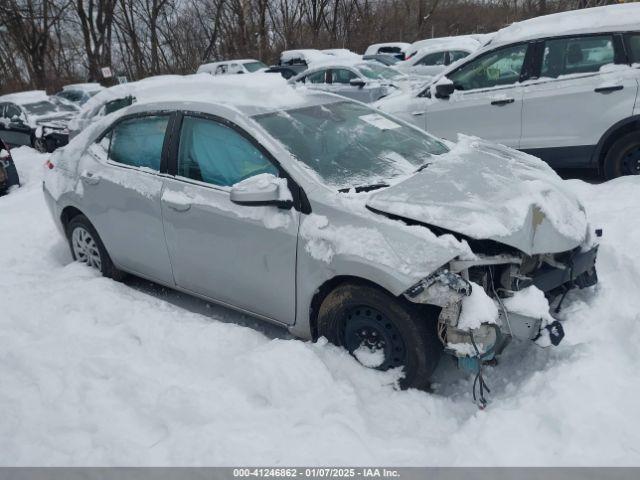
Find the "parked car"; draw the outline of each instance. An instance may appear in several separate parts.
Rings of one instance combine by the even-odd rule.
[[[416,55],[420,50],[424,49],[440,47],[448,47],[451,51],[460,48],[466,51],[471,52],[477,50],[488,42],[493,37],[487,34],[479,36],[483,39],[479,39],[477,35],[463,35],[431,38],[417,41],[413,43],[404,49],[406,60],[410,59]]]
[[[395,114],[443,138],[455,140],[458,132],[476,135],[538,156],[555,168],[569,167],[598,168],[606,178],[640,173],[640,102],[638,98],[638,82],[640,78],[640,30],[637,20],[640,14],[640,4],[621,4],[542,16],[514,24],[498,32],[488,45],[448,69],[431,84],[417,93],[384,99],[378,104],[381,109]]]
[[[415,74],[427,76],[433,76],[443,72],[447,66],[467,56],[480,48],[480,43],[473,39],[466,37],[461,38],[455,37],[448,37],[444,38],[437,38],[414,43],[407,51],[407,58],[395,65],[396,69],[407,74]]]
[[[252,73],[267,68],[267,65],[258,60],[252,59],[244,59],[240,60],[233,60],[214,62],[201,65],[198,69],[196,73],[208,73],[214,75],[239,74]]]
[[[265,71],[265,73],[278,73],[285,79],[289,79],[297,75],[307,69],[306,65],[274,65],[269,67]]]
[[[371,55],[363,55],[362,59],[366,61],[375,61],[385,66],[393,66],[397,64],[400,60],[396,57],[392,55],[388,54],[375,54]]]
[[[297,49],[295,50],[288,50],[281,52],[278,64],[280,66],[302,66],[307,68],[314,63],[322,63],[335,60],[335,55],[330,55],[315,49]]]
[[[43,91],[28,91],[0,96],[0,139],[10,146],[24,145],[31,146],[43,152],[50,152],[68,143],[68,132],[67,125],[69,121],[79,110],[75,105],[54,96],[49,96]]]
[[[226,83],[208,93],[170,94],[162,101],[137,103],[96,124],[51,159],[52,169],[45,172],[44,195],[57,227],[68,240],[74,258],[115,279],[128,272],[281,325],[303,339],[326,338],[349,351],[366,366],[384,369],[403,367],[402,386],[425,388],[443,350],[480,375],[482,363],[498,354],[511,336],[556,344],[562,337],[562,326],[548,314],[549,301],[558,301],[567,290],[594,285],[597,247],[582,206],[545,163],[513,150],[470,138],[451,148],[423,131],[361,103],[326,94],[292,89],[283,84],[273,93],[243,84]]]
[[[398,83],[407,80],[402,74],[395,70],[372,62],[359,61],[355,62],[349,60],[341,61],[337,59],[334,61],[321,63],[317,66],[306,70],[289,81],[293,84],[303,85],[309,89],[326,91],[367,103],[375,101],[387,95],[391,92],[399,88]]]
[[[405,51],[410,45],[409,43],[401,42],[387,42],[383,43],[373,44],[368,47],[367,48],[364,54],[366,56],[384,54],[392,55],[400,60],[404,60],[405,56]]]
[[[0,196],[4,195],[9,189],[11,187],[15,185],[20,185],[19,176],[11,155],[9,147],[0,139]]]
[[[84,105],[89,99],[106,88],[98,83],[83,83],[79,84],[73,84],[64,86],[62,90],[56,94],[57,97],[80,106]]]

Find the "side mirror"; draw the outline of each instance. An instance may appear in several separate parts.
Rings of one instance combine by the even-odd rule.
[[[450,82],[444,83],[439,83],[435,85],[435,90],[436,90],[435,94],[436,98],[440,98],[445,99],[450,97],[454,93],[455,89],[454,84]]]
[[[362,88],[366,85],[366,82],[363,80],[359,78],[351,78],[349,82],[350,85],[355,87]]]
[[[230,200],[234,203],[245,206],[276,206],[280,208],[291,208],[293,205],[292,197],[286,185],[286,181],[278,178],[271,174],[260,174],[244,180],[232,186],[230,196]]]

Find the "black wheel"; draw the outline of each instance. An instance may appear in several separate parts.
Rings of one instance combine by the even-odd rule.
[[[611,146],[606,155],[603,167],[603,171],[605,179],[611,179],[626,175],[636,175],[640,174],[640,131],[635,131],[625,135],[620,138]]]
[[[125,274],[114,266],[106,249],[94,227],[84,215],[78,215],[73,217],[67,226],[66,231],[72,255],[74,260],[85,264],[100,271],[103,276],[118,280],[124,278]]]
[[[346,349],[365,366],[382,370],[399,367],[404,367],[404,377],[399,384],[403,388],[428,389],[431,375],[436,367],[442,351],[442,346],[436,335],[435,311],[422,306],[408,304],[397,299],[381,289],[364,284],[346,283],[335,288],[323,301],[318,311],[318,335],[326,337],[329,341]]]

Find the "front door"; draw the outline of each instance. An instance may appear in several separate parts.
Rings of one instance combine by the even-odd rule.
[[[455,142],[458,133],[477,136],[512,147],[518,148],[521,132],[521,119],[523,91],[519,83],[527,50],[527,44],[519,44],[494,50],[471,60],[446,76],[453,82],[456,89],[448,99],[434,99],[426,104],[426,128],[430,133]]]
[[[247,311],[284,323],[293,323],[295,319],[295,281],[296,253],[299,212],[292,209],[284,210],[274,206],[240,206],[230,201],[231,186],[244,179],[263,173],[281,174],[264,149],[234,127],[212,118],[186,115],[182,122],[175,177],[166,179],[162,202],[165,231],[176,284],[180,288]]]

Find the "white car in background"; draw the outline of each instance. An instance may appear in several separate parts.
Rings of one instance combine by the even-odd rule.
[[[208,73],[212,75],[240,74],[251,73],[268,68],[263,62],[253,59],[241,59],[239,60],[233,60],[214,62],[201,65],[198,69],[196,73]]]
[[[321,53],[332,56],[341,58],[345,58],[355,60],[361,60],[362,56],[348,49],[340,48],[333,49],[325,49],[321,50]]]
[[[522,150],[541,158],[555,168],[598,168],[606,178],[640,173],[640,103],[638,97],[640,72],[640,3],[607,6],[553,14],[515,23],[499,31],[487,45],[452,66],[417,93],[393,95],[380,101],[379,108],[401,117],[438,136],[455,141],[460,133],[473,135]]]
[[[62,90],[56,94],[56,96],[79,106],[84,104],[92,97],[106,88],[98,83],[80,83],[78,84],[72,84],[64,86]]]
[[[482,44],[471,37],[464,36],[460,37],[449,37],[429,39],[416,42],[409,48],[405,50],[406,56],[405,60],[398,63],[393,67],[404,73],[415,75],[433,76],[443,72],[449,65],[461,59],[466,57],[480,48]]]
[[[373,102],[399,89],[409,81],[408,77],[391,68],[387,67],[375,62],[370,62],[359,60],[355,61],[337,58],[333,61],[318,63],[290,80],[290,84],[304,85],[307,89],[318,90],[338,94],[349,98],[367,103]]]
[[[294,50],[286,50],[281,52],[278,65],[297,66],[301,65],[306,67],[310,66],[314,63],[319,63],[331,61],[336,59],[335,52],[331,54],[315,49],[296,49]]]
[[[370,45],[366,50],[364,54],[365,56],[369,56],[383,54],[392,55],[402,60],[405,58],[405,50],[411,46],[411,44],[404,42],[387,42],[385,43],[379,43]]]

